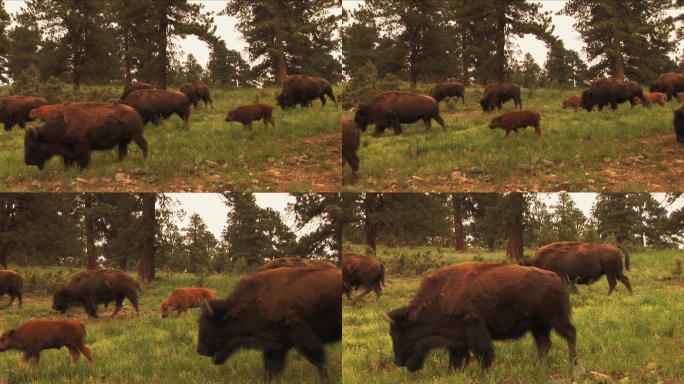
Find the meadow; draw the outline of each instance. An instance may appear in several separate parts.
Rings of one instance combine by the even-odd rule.
[[[64,315],[51,310],[52,301],[49,282],[69,274],[63,270],[58,274],[58,268],[13,268],[24,275],[25,284],[36,285],[35,292],[25,295],[23,307],[0,308],[0,327],[3,331],[17,326],[31,318],[52,319],[75,318],[85,322],[87,329],[86,342],[93,352],[95,363],[91,369],[82,358],[76,367],[71,367],[68,351],[64,348],[57,350],[46,350],[41,355],[40,369],[34,371],[30,366],[22,367],[19,361],[21,353],[17,351],[0,352],[0,383],[82,383],[87,382],[112,383],[253,383],[262,381],[264,373],[261,353],[257,351],[240,350],[222,365],[214,365],[209,357],[200,356],[197,352],[197,342],[199,309],[191,309],[187,316],[162,319],[159,311],[162,303],[176,287],[196,286],[200,283],[217,291],[219,297],[226,297],[240,278],[236,275],[211,275],[202,279],[193,274],[175,273],[158,273],[158,280],[143,287],[140,303],[140,312],[137,316],[127,300],[116,319],[109,318],[113,308],[99,307],[100,318],[95,320],[87,319],[82,308],[72,308]],[[294,383],[316,383],[320,381],[315,367],[293,350],[288,355],[288,364],[281,379],[273,382]],[[327,369],[332,383],[339,382],[341,366],[341,345],[337,343],[326,347],[328,359]]]
[[[454,373],[448,372],[448,355],[445,350],[434,351],[429,354],[423,369],[413,374],[394,365],[389,326],[381,317],[382,313],[408,304],[415,293],[425,272],[439,266],[468,261],[500,262],[505,260],[505,253],[478,251],[457,252],[443,248],[379,248],[377,254],[386,266],[386,287],[378,300],[371,294],[357,303],[344,299],[343,304],[343,382],[348,383],[505,383],[657,383],[668,384],[681,383],[684,376],[684,331],[681,327],[684,322],[684,277],[682,273],[684,254],[681,250],[649,250],[631,253],[631,271],[626,272],[635,291],[631,294],[620,284],[611,296],[607,296],[608,286],[605,277],[590,286],[579,285],[576,292],[570,294],[573,309],[573,323],[577,329],[579,365],[571,376],[565,341],[553,333],[551,350],[544,362],[538,362],[533,340],[530,334],[519,340],[495,341],[494,346],[496,356],[491,370],[483,371],[473,359],[465,369]],[[362,247],[352,246],[350,250],[363,251]]]
[[[141,151],[134,143],[130,143],[128,157],[122,162],[116,162],[116,150],[94,152],[89,168],[81,171],[76,167],[65,171],[60,159],[54,157],[41,172],[37,167],[24,165],[24,131],[16,127],[10,132],[0,133],[0,188],[5,191],[255,191],[336,191],[340,178],[340,143],[339,122],[342,111],[329,102],[324,108],[318,100],[308,109],[297,108],[286,111],[275,105],[276,88],[246,89],[212,89],[215,110],[206,109],[203,103],[191,112],[189,129],[185,128],[182,120],[174,115],[159,126],[148,124],[144,134],[149,146],[148,158],[143,160]],[[254,122],[252,130],[248,131],[240,123],[224,121],[227,112],[241,105],[257,102],[257,97],[260,102],[272,105],[276,128],[264,128],[262,122]],[[122,89],[110,87],[109,93],[118,97]],[[33,121],[29,126],[41,124]]]
[[[403,133],[397,136],[388,128],[380,138],[373,137],[374,125],[361,135],[359,182],[345,189],[363,191],[501,191],[518,190],[541,191],[573,190],[592,191],[671,191],[684,189],[684,149],[676,144],[672,120],[678,102],[672,101],[664,107],[654,104],[650,109],[639,106],[630,109],[629,103],[621,104],[617,111],[589,112],[562,108],[562,100],[571,95],[581,93],[582,89],[522,89],[523,108],[541,112],[542,140],[537,139],[532,128],[525,129],[505,142],[503,129],[489,129],[489,121],[502,112],[483,113],[479,104],[483,89],[469,86],[466,90],[465,104],[451,100],[440,102],[441,114],[446,123],[446,131],[433,120],[431,132],[426,132],[422,122],[403,126]],[[417,89],[425,94],[430,92],[430,85],[420,83]],[[504,112],[514,110],[514,103],[510,101],[504,105]],[[351,179],[351,170],[345,166],[344,179]],[[353,119],[354,111],[347,111],[346,115]]]

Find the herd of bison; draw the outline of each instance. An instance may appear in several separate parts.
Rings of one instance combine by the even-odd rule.
[[[479,262],[464,262],[439,269],[427,275],[409,304],[381,315],[389,323],[396,365],[414,372],[422,368],[429,350],[436,348],[447,348],[451,368],[460,368],[473,356],[486,369],[494,359],[493,340],[518,338],[531,331],[537,346],[539,358],[544,358],[550,347],[550,331],[554,330],[567,341],[571,367],[578,363],[575,344],[578,332],[572,324],[568,285],[592,283],[606,275],[611,294],[619,280],[631,291],[630,281],[622,272],[629,269],[629,254],[617,245],[576,242],[558,242],[541,247],[531,259],[522,259],[517,264],[491,264]],[[324,344],[341,341],[342,335],[342,295],[355,303],[372,291],[379,297],[385,284],[385,267],[377,258],[354,253],[342,253],[339,266],[326,261],[287,257],[271,260],[258,271],[242,278],[225,299],[217,299],[215,291],[205,288],[177,288],[161,306],[161,317],[169,317],[174,310],[180,316],[190,308],[201,307],[197,353],[211,358],[214,364],[222,364],[236,351],[243,348],[262,350],[266,379],[275,378],[285,369],[287,351],[294,348],[318,369],[321,379],[326,377]],[[127,298],[137,312],[140,287],[132,277],[119,270],[105,269],[79,272],[54,293],[52,309],[64,314],[71,306],[82,306],[90,318],[97,318],[97,305],[115,302],[114,319]],[[86,331],[84,322],[73,320],[30,320],[0,336],[0,352],[14,349],[23,352],[22,362],[32,361],[38,367],[41,350],[65,347],[69,349],[74,365],[82,353],[92,365],[93,355],[85,343]],[[22,303],[22,278],[17,272],[0,270],[0,295],[9,294],[11,307],[15,299]],[[352,293],[361,288],[365,291],[353,299]]]
[[[188,128],[192,104],[197,109],[200,102],[204,102],[205,108],[214,108],[209,87],[202,83],[182,83],[177,91],[157,89],[152,85],[144,82],[134,82],[126,85],[120,99],[110,102],[80,102],[49,104],[47,100],[41,97],[12,95],[0,99],[0,120],[8,132],[15,124],[25,129],[27,121],[40,120],[42,125],[26,129],[24,145],[25,163],[43,169],[45,163],[55,156],[62,157],[65,169],[75,164],[85,169],[90,163],[90,152],[94,150],[110,150],[118,146],[119,161],[126,157],[128,144],[133,140],[140,148],[145,159],[148,152],[148,144],[144,137],[144,127],[150,122],[156,125],[175,114],[185,122]],[[337,105],[330,82],[318,77],[294,75],[286,78],[280,92],[276,96],[277,104],[285,110],[299,105],[306,107],[311,104],[311,100],[318,99],[325,105],[327,96]],[[275,129],[271,105],[258,103],[240,106],[228,112],[225,122],[240,122],[250,130],[253,121],[263,120],[265,127],[270,123]]]

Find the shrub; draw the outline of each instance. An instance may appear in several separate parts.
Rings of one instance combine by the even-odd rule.
[[[425,252],[405,253],[400,253],[385,262],[386,270],[390,271],[393,274],[415,276],[422,275],[429,271],[443,267],[449,264],[445,259],[441,253],[434,254],[429,250]]]
[[[367,63],[353,76],[345,88],[342,100],[342,108],[349,109],[359,104],[369,101],[376,93],[389,90],[400,90],[400,81],[396,76],[389,74],[381,78],[378,73],[376,68],[372,63]]]

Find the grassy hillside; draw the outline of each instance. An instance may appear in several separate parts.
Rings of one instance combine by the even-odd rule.
[[[177,287],[196,286],[197,278],[190,274],[161,274],[159,280],[145,287],[140,300],[141,311],[137,316],[127,301],[117,319],[109,319],[113,306],[105,310],[100,306],[100,318],[96,320],[87,319],[83,310],[72,308],[65,316],[51,310],[52,300],[47,294],[52,283],[60,278],[54,268],[19,269],[29,284],[33,284],[36,293],[25,296],[24,307],[0,308],[0,327],[3,331],[20,325],[23,321],[33,318],[50,319],[75,318],[85,322],[87,329],[86,343],[91,347],[95,361],[94,367],[90,368],[83,357],[76,367],[71,368],[69,354],[66,349],[44,351],[41,355],[40,369],[36,371],[29,367],[22,367],[19,362],[22,353],[15,351],[0,352],[0,383],[3,379],[8,383],[81,383],[85,382],[114,383],[252,383],[263,381],[263,367],[261,353],[257,351],[240,351],[219,367],[212,364],[211,359],[197,354],[198,309],[191,309],[186,317],[162,319],[159,312],[162,301]],[[288,354],[288,363],[281,382],[319,382],[318,375],[314,367],[294,350]],[[205,286],[216,289],[220,297],[227,296],[240,276],[212,275],[204,280]],[[338,382],[340,377],[341,351],[340,343],[328,346],[328,372],[333,382]]]
[[[562,108],[562,100],[573,94],[580,94],[581,90],[538,89],[533,91],[522,89],[523,109],[540,110],[543,139],[537,140],[531,127],[504,141],[504,130],[488,128],[489,122],[501,112],[483,114],[479,104],[483,88],[466,88],[466,103],[447,101],[440,104],[441,114],[446,123],[446,131],[433,121],[432,132],[426,132],[422,122],[403,126],[404,132],[397,137],[390,128],[379,138],[372,137],[374,126],[361,136],[359,183],[348,190],[437,191],[530,190],[534,191],[569,190],[597,191],[604,189],[611,191],[671,191],[684,189],[684,149],[675,142],[672,113],[678,106],[675,100],[663,107],[656,105],[649,109],[638,106],[631,110],[628,103],[620,105],[617,111],[589,112]],[[511,111],[514,107],[512,101],[504,104],[504,111]],[[351,178],[350,168],[344,167],[345,179]],[[352,118],[354,112],[346,112]]]
[[[148,124],[144,133],[149,145],[148,159],[143,161],[141,151],[134,143],[130,143],[128,157],[122,162],[116,162],[116,150],[94,152],[90,167],[80,173],[77,167],[65,172],[60,159],[53,158],[43,171],[24,165],[24,131],[16,127],[10,132],[0,133],[0,186],[2,190],[68,191],[72,190],[95,191],[227,191],[334,191],[340,179],[340,145],[339,122],[342,111],[329,102],[323,109],[319,101],[315,101],[312,108],[284,111],[275,105],[274,87],[262,91],[256,89],[212,90],[215,112],[202,106],[191,111],[190,129],[185,129],[182,120],[175,115],[158,126]],[[264,129],[262,122],[254,122],[252,131],[247,131],[240,123],[224,121],[227,112],[241,105],[255,102],[256,95],[264,103],[273,105],[276,128]],[[122,91],[112,89],[109,93],[117,96]]]
[[[591,286],[579,285],[576,293],[571,294],[573,309],[573,322],[577,329],[577,346],[581,367],[574,378],[576,383],[681,383],[684,374],[684,332],[680,327],[684,322],[684,277],[676,262],[684,263],[684,252],[672,250],[639,252],[631,255],[632,270],[626,273],[632,282],[634,293],[630,294],[621,284],[611,296],[607,296],[608,286],[605,277]],[[355,305],[345,299],[343,303],[343,376],[345,383],[537,383],[571,383],[567,358],[567,343],[554,333],[552,337],[552,346],[546,361],[537,364],[535,343],[529,334],[518,340],[496,341],[494,346],[496,357],[491,370],[484,372],[473,359],[464,371],[448,373],[448,356],[445,350],[434,351],[429,355],[422,370],[414,374],[394,365],[389,325],[381,319],[381,313],[408,304],[420,284],[421,274],[428,268],[416,261],[426,258],[435,266],[474,260],[497,262],[504,260],[504,253],[470,252],[457,253],[448,249],[426,248],[378,249],[379,257],[384,261],[388,276],[382,296],[377,301],[372,293]]]

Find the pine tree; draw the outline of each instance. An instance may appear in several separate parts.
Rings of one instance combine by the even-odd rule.
[[[582,211],[578,209],[569,194],[565,192],[558,193],[558,200],[553,207],[553,225],[558,237],[559,241],[576,241],[580,238],[584,225],[587,220]]]
[[[183,68],[184,79],[189,82],[195,83],[200,81],[203,77],[204,70],[200,64],[197,61],[194,55],[189,54],[186,59]]]
[[[208,230],[206,225],[199,214],[194,213],[190,218],[190,221],[184,237],[184,248],[186,255],[186,259],[187,263],[185,269],[189,272],[195,273],[210,270],[216,247],[218,242],[212,233]]]

